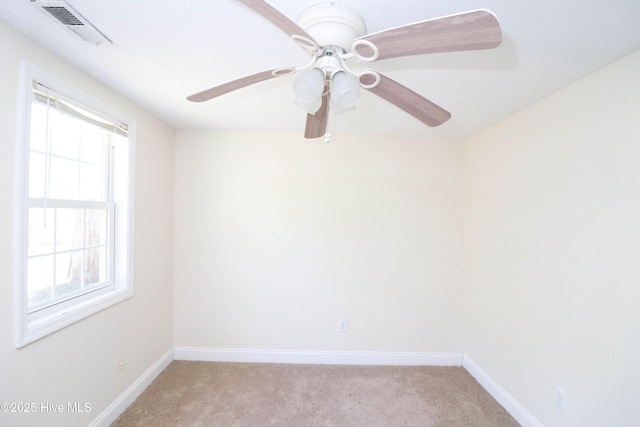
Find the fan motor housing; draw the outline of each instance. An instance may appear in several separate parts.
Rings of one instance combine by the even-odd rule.
[[[351,46],[354,40],[365,35],[366,31],[365,23],[361,15],[355,10],[347,6],[335,3],[322,3],[310,7],[302,12],[299,16],[296,22],[302,28],[321,46],[339,46],[346,52],[351,51]]]

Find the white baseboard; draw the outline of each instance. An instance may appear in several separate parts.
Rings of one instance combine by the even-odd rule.
[[[357,365],[389,365],[418,366],[462,366],[464,354],[460,353],[427,353],[405,352],[364,352],[342,351],[318,351],[239,349],[211,348],[185,347],[175,347],[174,352],[174,360],[226,362],[265,363],[312,364]]]
[[[107,427],[113,423],[129,406],[153,381],[173,360],[173,350],[170,350],[157,361],[148,369],[112,403],[90,424],[90,427]]]
[[[523,427],[545,427],[534,417],[495,381],[469,357],[465,355],[463,362],[463,366],[494,399]]]

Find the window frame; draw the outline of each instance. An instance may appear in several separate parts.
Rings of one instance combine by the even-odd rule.
[[[122,301],[134,295],[134,266],[133,261],[134,247],[135,155],[136,123],[133,118],[113,108],[96,98],[80,90],[23,60],[21,67],[20,119],[17,142],[18,148],[16,207],[16,260],[17,272],[15,280],[16,332],[16,347],[19,348]],[[115,120],[127,126],[127,147],[119,153],[118,167],[120,176],[115,178],[119,183],[113,202],[114,208],[112,220],[115,224],[113,232],[113,284],[96,292],[89,292],[80,297],[56,305],[59,309],[49,310],[46,316],[29,314],[27,282],[28,238],[28,217],[29,207],[32,202],[29,197],[29,161],[32,99],[34,82],[47,86],[68,100],[79,105],[100,116]],[[121,175],[126,175],[124,183]]]

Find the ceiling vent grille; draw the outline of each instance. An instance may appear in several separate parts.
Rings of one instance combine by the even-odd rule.
[[[37,7],[47,15],[55,19],[55,21],[61,24],[81,38],[86,41],[97,44],[104,42],[112,43],[109,39],[93,25],[74,9],[66,2],[62,0],[31,0]]]

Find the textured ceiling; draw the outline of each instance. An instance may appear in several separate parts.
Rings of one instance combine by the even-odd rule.
[[[239,77],[275,67],[304,65],[308,58],[305,52],[281,31],[236,0],[112,0],[108,1],[68,0],[69,4],[112,40],[113,44],[94,45],[83,41],[45,15],[30,0],[4,0],[0,6],[0,19],[149,110],[176,129],[285,132],[303,133],[306,114],[293,104],[292,76],[269,80],[201,104],[187,102],[186,96]],[[640,48],[640,2],[636,0],[564,0],[560,1],[446,0],[342,0],[363,15],[369,33],[414,22],[476,9],[489,9],[497,15],[503,31],[503,43],[494,50],[434,54],[377,61],[372,66],[452,112],[452,118],[440,127],[430,128],[374,95],[364,91],[356,111],[329,117],[329,131],[335,134],[378,134],[425,137],[429,136],[466,137]],[[270,0],[271,4],[293,20],[306,8],[319,2],[311,0]]]

